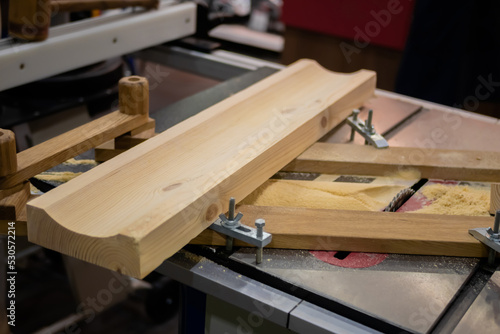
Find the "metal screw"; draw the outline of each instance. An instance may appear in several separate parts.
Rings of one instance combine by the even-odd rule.
[[[231,222],[233,222],[235,218],[235,198],[233,197],[231,197],[229,203],[228,216],[228,220]],[[226,251],[229,253],[231,253],[233,249],[234,239],[235,238],[231,237],[227,236],[226,241]]]
[[[493,235],[489,234],[495,239],[498,240],[498,235],[500,228],[500,210],[496,210],[495,218],[493,230]],[[490,249],[488,259],[488,264],[492,266],[494,265],[496,257],[497,252],[493,249]]]
[[[228,219],[229,220],[234,220],[235,214],[235,198],[233,197],[231,197],[229,202]]]
[[[262,239],[263,239],[263,229],[265,225],[265,220],[263,219],[258,219],[255,221],[255,225],[257,229],[257,238]],[[257,247],[256,254],[256,263],[259,264],[262,262],[263,254],[263,247]]]
[[[371,108],[368,113],[368,117],[366,123],[366,128],[369,133],[372,134],[375,132],[372,123],[373,111]]]
[[[233,249],[234,238],[229,236],[227,236],[226,239],[226,251],[229,253],[231,253]]]
[[[360,110],[358,109],[354,109],[352,114],[352,118],[354,122],[356,122],[358,117],[358,115],[360,112]],[[350,141],[352,141],[354,140],[355,132],[354,128],[351,129]]]
[[[258,219],[255,221],[255,225],[257,228],[257,238],[262,239],[263,237],[263,229],[265,225],[265,220],[263,219]]]

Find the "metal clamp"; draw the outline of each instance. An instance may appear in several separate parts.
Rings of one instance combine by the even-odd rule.
[[[263,231],[265,224],[264,219],[257,219],[255,222],[256,228],[240,224],[243,214],[239,213],[234,217],[235,209],[235,199],[231,196],[229,203],[229,209],[227,218],[224,214],[220,214],[219,217],[209,228],[226,236],[226,249],[229,253],[232,251],[234,240],[235,238],[249,244],[253,245],[257,247],[256,256],[256,263],[258,264],[262,262],[263,252],[263,247],[269,244],[272,239],[272,234]]]
[[[352,127],[351,132],[350,141],[354,141],[355,132],[360,133],[365,139],[365,145],[370,144],[378,148],[386,148],[390,146],[383,136],[377,133],[374,128],[372,124],[373,110],[371,109],[369,110],[368,115],[366,122],[359,120],[358,117],[360,110],[358,109],[354,109],[352,115],[346,119],[347,124]]]
[[[493,229],[490,227],[486,228],[482,228],[470,229],[469,232],[471,235],[484,244],[490,249],[489,253],[488,262],[489,265],[493,265],[495,261],[497,251],[500,252],[500,235],[499,231],[500,227],[500,210],[496,210],[494,225]]]

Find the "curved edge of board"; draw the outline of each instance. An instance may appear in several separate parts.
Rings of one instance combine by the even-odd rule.
[[[328,71],[312,60],[301,60],[177,125],[28,203],[28,237],[30,241],[50,249],[138,278],[143,278],[210,225],[220,213],[226,211],[229,197],[242,199],[277,172],[330,130],[341,122],[374,93],[376,78],[375,72],[365,70],[344,74]],[[260,135],[263,129],[271,130],[277,117],[286,117],[288,123],[271,136],[270,140],[254,143],[250,139]],[[226,140],[236,137],[236,142]]]
[[[119,234],[114,236],[100,238],[79,233],[68,229],[52,218],[44,209],[33,207],[28,211],[28,221],[36,221],[38,224],[30,224],[28,231],[28,237],[31,242],[38,244],[55,251],[77,258],[82,258],[82,254],[86,261],[102,266],[105,262],[105,267],[123,274],[135,277],[140,277],[139,251],[137,242],[131,237]],[[81,253],[81,249],[87,249],[86,256]],[[76,243],[81,247],[77,248],[73,247]],[[54,240],[59,240],[60,243],[54,244]]]

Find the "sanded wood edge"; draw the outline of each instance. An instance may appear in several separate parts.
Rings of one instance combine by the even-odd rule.
[[[30,178],[71,158],[88,150],[136,128],[148,122],[148,115],[129,115],[116,111],[102,117],[40,144],[23,151],[17,154],[18,167],[18,171],[7,176],[0,178],[0,188],[4,189],[12,187]]]
[[[245,205],[237,208],[244,214],[243,222],[252,222],[259,218],[264,218],[266,222],[265,230],[273,235],[271,243],[265,247],[292,249],[349,251],[362,252],[456,256],[469,257],[483,257],[488,255],[487,248],[468,233],[468,229],[486,226],[490,226],[493,222],[492,217],[473,217],[381,212],[329,210],[321,209],[250,206]],[[207,229],[196,238],[191,241],[192,244],[225,245],[225,237],[211,230]],[[235,240],[235,245],[249,247],[249,245]]]
[[[53,250],[76,258],[80,258],[80,254],[76,254],[76,249],[70,246],[77,244],[83,244],[88,247],[87,252],[88,257],[86,261],[99,265],[105,263],[107,268],[132,277],[141,277],[140,253],[139,246],[133,238],[127,236],[119,235],[103,238],[99,238],[82,234],[77,234],[56,223],[45,211],[35,207],[31,207],[28,211],[28,221],[32,221],[34,215],[37,217],[37,224],[28,224],[28,239],[32,242]],[[65,242],[52,246],[51,240],[60,238],[64,235]],[[52,233],[45,233],[50,230]]]
[[[384,149],[377,149],[371,146],[347,144],[321,143],[316,143],[284,168],[283,171],[308,172],[335,174],[386,176],[407,169],[418,170],[423,178],[429,178],[455,180],[470,181],[500,182],[500,153],[494,152],[488,152],[434,149],[429,151],[421,148],[413,148],[391,147]]]

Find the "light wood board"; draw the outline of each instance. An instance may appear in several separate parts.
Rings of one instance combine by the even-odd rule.
[[[349,251],[364,252],[455,256],[472,257],[482,257],[488,254],[486,247],[468,233],[469,229],[474,228],[492,226],[493,222],[493,217],[474,217],[421,214],[317,209],[264,206],[243,206],[236,208],[244,214],[243,221],[251,227],[256,218],[266,218],[265,232],[272,233],[272,242],[266,247],[296,249]],[[220,245],[225,245],[225,238],[212,230],[206,230],[191,242],[195,244]],[[235,239],[235,245],[245,246],[249,245]]]
[[[227,210],[229,197],[242,199],[349,115],[354,107],[358,107],[373,94],[375,86],[375,72],[361,71],[351,74],[338,74],[325,70],[314,61],[302,60],[217,104],[59,187],[28,204],[28,233],[30,241],[71,256],[136,277],[144,277],[206,228],[215,220],[218,214]]]
[[[500,182],[500,153],[496,152],[454,150],[392,147],[384,149],[377,149],[372,146],[344,144],[322,143],[316,143],[284,168],[285,171],[308,172],[355,175],[389,175],[408,168],[419,170],[422,178],[428,178],[469,181]]]

